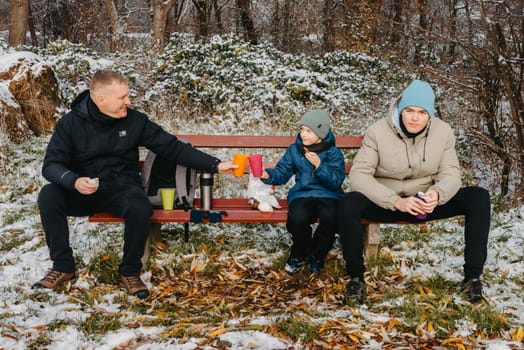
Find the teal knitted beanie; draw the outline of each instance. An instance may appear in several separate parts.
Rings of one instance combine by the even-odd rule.
[[[402,96],[397,108],[399,113],[404,109],[412,106],[422,108],[427,111],[430,117],[433,117],[435,112],[435,108],[434,104],[435,100],[435,96],[432,88],[427,82],[419,80],[415,80],[403,91]]]

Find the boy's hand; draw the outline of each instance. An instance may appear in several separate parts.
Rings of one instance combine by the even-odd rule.
[[[306,151],[304,155],[309,162],[316,168],[318,168],[321,162],[320,158],[319,158],[317,153],[309,151],[306,147],[305,150]]]

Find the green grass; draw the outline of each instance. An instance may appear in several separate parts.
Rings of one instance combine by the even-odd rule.
[[[318,338],[318,333],[316,327],[310,323],[304,320],[293,318],[295,317],[289,317],[278,323],[278,328],[280,332],[285,334],[295,341],[300,340],[307,343],[313,340]]]
[[[122,323],[119,318],[112,314],[95,311],[88,316],[85,320],[77,322],[76,326],[78,330],[83,332],[89,335],[103,335],[108,332],[117,330],[123,327]]]
[[[30,341],[26,344],[28,350],[35,350],[46,349],[50,345],[52,341],[46,333],[40,333],[36,339]]]
[[[33,239],[34,238],[27,235],[25,235],[25,229],[11,229],[4,231],[4,235],[0,236],[0,251],[9,251]]]
[[[118,268],[121,261],[121,252],[113,247],[107,247],[104,251],[94,256],[90,261],[87,266],[87,270],[94,278],[97,283],[110,284],[118,284],[119,277]]]
[[[403,319],[408,326],[407,331],[416,333],[416,328],[422,324],[432,324],[438,337],[444,338],[454,331],[458,323],[467,320],[476,325],[477,330],[493,334],[511,328],[504,316],[492,309],[490,305],[486,303],[472,304],[466,301],[457,303],[454,295],[460,295],[459,287],[455,282],[447,281],[438,274],[427,280],[408,280],[402,289],[390,289],[384,296],[384,300],[388,301],[393,305],[389,310],[392,316]],[[461,299],[466,300],[464,295]]]

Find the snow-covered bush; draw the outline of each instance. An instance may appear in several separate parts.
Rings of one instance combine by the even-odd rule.
[[[333,115],[335,129],[385,112],[382,105],[377,105],[376,100],[384,101],[398,89],[389,82],[398,83],[399,70],[391,68],[389,63],[361,54],[353,54],[346,52],[334,52],[321,57],[286,54],[277,50],[270,44],[251,45],[232,35],[214,37],[208,44],[195,44],[186,35],[174,34],[164,52],[155,62],[154,73],[155,84],[147,95],[146,100],[157,101],[168,99],[172,101],[188,101],[200,105],[208,116],[215,114],[226,115],[236,120],[231,123],[236,126],[242,125],[249,116],[262,114],[270,123],[277,121],[284,130],[295,123],[298,116],[311,108],[327,108]]]

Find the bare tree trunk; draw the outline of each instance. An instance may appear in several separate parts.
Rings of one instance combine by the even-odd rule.
[[[337,6],[334,5],[332,0],[325,0],[324,2],[322,14],[322,22],[324,26],[323,35],[323,52],[330,52],[335,49],[334,40],[334,18],[333,9]]]
[[[31,42],[32,46],[36,47],[38,46],[38,42],[34,25],[34,22],[32,14],[31,6],[29,3],[28,9],[29,13],[28,18],[28,25],[31,36]]]
[[[218,4],[218,2],[217,0],[213,0],[213,8],[215,16],[215,20],[217,28],[217,32],[221,35],[224,31],[222,20],[221,8]]]
[[[288,47],[291,43],[290,26],[289,20],[291,15],[291,7],[290,0],[284,0],[284,6],[282,10],[282,13],[280,17],[281,21],[282,35],[282,44],[284,47]]]
[[[172,8],[169,12],[166,23],[166,28],[164,32],[164,44],[170,37],[171,33],[179,31],[180,21],[186,8],[186,0],[179,0],[175,2]]]
[[[517,144],[515,147],[517,154],[513,154],[506,152],[503,156],[515,159],[520,173],[520,185],[515,194],[515,198],[521,198],[524,194],[524,149],[524,97],[523,84],[524,50],[522,44],[521,37],[518,33],[524,32],[524,23],[521,18],[515,24],[515,28],[508,19],[496,18],[488,18],[484,5],[484,1],[480,0],[481,17],[485,27],[490,51],[492,51],[491,62],[496,69],[495,73],[499,76],[504,87],[505,95],[510,106],[509,114],[515,130]],[[517,13],[522,14],[524,7],[521,1]],[[501,26],[510,27],[509,34],[505,34]],[[505,35],[508,35],[508,39],[513,39],[513,43],[508,43]],[[504,8],[504,13],[509,13],[510,8]],[[504,24],[498,22],[505,20]]]
[[[196,13],[198,29],[197,39],[204,39],[208,37],[209,33],[209,26],[207,14],[207,0],[193,0],[193,3],[196,10]]]
[[[251,0],[236,0],[236,4],[238,9],[240,13],[240,21],[250,43],[253,44],[257,44],[258,38],[255,29],[253,20],[251,17],[250,12],[251,4]]]
[[[392,43],[398,45],[401,43],[402,36],[405,31],[405,25],[403,19],[402,21],[402,17],[404,6],[404,1],[399,0],[397,1],[393,1],[394,7],[393,5],[393,10],[391,40]]]
[[[122,49],[122,45],[123,35],[124,31],[121,24],[114,0],[104,0],[104,4],[109,20],[110,44],[110,51],[116,51]]]
[[[274,0],[273,10],[271,18],[271,27],[270,31],[273,41],[277,47],[279,47],[281,42],[281,30],[280,32],[281,24],[281,20],[280,11],[279,0]]]
[[[28,23],[29,15],[29,0],[11,0],[11,12],[10,21],[8,42],[10,46],[16,46],[23,45],[27,42],[25,40]]]
[[[171,0],[167,1],[161,0],[154,0],[153,7],[152,34],[152,43],[153,51],[158,54],[162,52],[164,48],[165,44],[165,33],[167,22],[167,18],[169,13],[175,4],[177,4],[177,0]]]
[[[419,27],[415,32],[415,50],[413,60],[413,62],[416,66],[420,64],[422,60],[421,55],[421,50],[423,49],[425,40],[424,38],[428,28],[427,13],[427,7],[426,0],[417,0],[417,7],[419,14]]]
[[[449,17],[448,24],[449,22],[448,30],[448,34],[450,38],[457,38],[457,0],[451,0],[449,4]],[[455,59],[456,49],[456,44],[453,40],[453,42],[449,43],[446,54],[448,58],[449,56],[448,62],[452,63]]]

